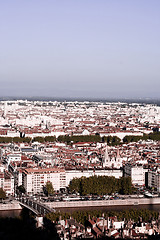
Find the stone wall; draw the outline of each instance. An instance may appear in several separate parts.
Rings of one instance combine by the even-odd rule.
[[[91,207],[116,206],[130,206],[143,205],[147,205],[152,204],[150,205],[156,204],[160,204],[160,198],[135,198],[131,199],[126,199],[108,200],[90,201],[65,201],[55,202],[51,202],[43,203],[46,205],[51,208],[69,208],[76,207],[74,208],[81,207]]]

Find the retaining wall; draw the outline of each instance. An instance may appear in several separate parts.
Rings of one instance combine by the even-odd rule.
[[[143,205],[147,205],[160,204],[160,198],[142,198],[136,199],[137,198],[133,199],[128,199],[108,200],[90,201],[71,201],[51,202],[43,203],[46,205],[51,208],[69,208],[86,207],[91,207],[114,206],[122,206]]]
[[[0,211],[11,210],[21,210],[22,208],[20,205],[17,201],[12,201],[11,203],[3,204],[5,203],[0,203]]]

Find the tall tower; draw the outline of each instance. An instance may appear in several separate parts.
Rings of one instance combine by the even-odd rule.
[[[104,154],[104,158],[103,167],[104,167],[108,166],[108,163],[110,159],[109,158],[108,151],[108,147],[106,143],[105,153]]]
[[[117,152],[116,161],[119,161],[120,159],[119,147],[118,149],[117,147]]]
[[[119,146],[117,149],[117,152],[115,160],[115,164],[116,168],[118,168],[122,167],[122,159],[119,152]]]

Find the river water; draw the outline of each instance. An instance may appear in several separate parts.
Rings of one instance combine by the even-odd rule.
[[[70,208],[62,208],[56,209],[63,212],[68,212],[72,213],[73,211],[88,210],[86,211],[96,210],[100,210],[105,212],[110,211],[119,211],[135,209],[147,209],[156,211],[160,212],[160,205],[134,205],[130,206],[111,206],[103,207],[105,206],[101,207],[86,207]]]
[[[97,207],[92,207],[70,208],[57,208],[57,211],[68,212],[72,213],[73,211],[88,210],[86,211],[96,210],[100,210],[105,212],[110,211],[120,211],[132,209],[147,209],[156,211],[160,212],[160,205],[139,205],[135,206],[119,206]],[[0,211],[0,217],[10,217],[14,218],[20,216],[22,211],[23,210],[7,210],[3,211]]]
[[[5,217],[3,218],[7,217],[11,217],[14,218],[20,216],[22,210],[1,210],[0,213],[0,218],[3,217],[1,218]]]

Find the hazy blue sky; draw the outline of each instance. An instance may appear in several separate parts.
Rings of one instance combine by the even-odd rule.
[[[160,0],[56,0],[5,0],[0,2],[0,96],[37,96],[66,97],[101,97],[105,98],[112,97],[160,97]]]

